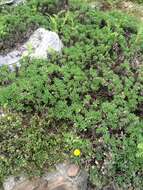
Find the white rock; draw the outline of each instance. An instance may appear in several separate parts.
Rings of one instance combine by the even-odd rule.
[[[13,51],[9,53],[5,56],[0,56],[0,66],[4,65],[8,65],[11,66],[15,64],[19,64],[18,63],[21,57],[21,53],[19,51],[15,50],[16,51]]]
[[[5,4],[10,5],[17,5],[21,3],[24,3],[26,1],[24,0],[1,0],[0,3],[0,5],[7,5]]]
[[[10,177],[4,181],[3,186],[4,190],[12,190],[16,183],[15,182],[15,178],[12,176]]]
[[[20,175],[22,176],[14,177],[16,176],[11,176],[4,181],[3,185],[3,189],[6,190],[13,190],[13,188],[17,185],[18,185],[27,179],[26,178],[24,175]]]
[[[40,29],[37,29],[24,46],[24,48],[28,49],[28,45],[31,50],[32,48],[32,52],[30,56],[36,58],[47,58],[48,52],[49,54],[51,50],[53,50],[57,52],[60,52],[63,46],[61,40],[60,40],[58,35],[54,32],[49,31],[43,28],[38,28]]]
[[[14,64],[15,65],[20,66],[19,62],[22,57],[28,55],[26,56],[30,56],[32,58],[43,59],[47,59],[49,54],[51,54],[52,51],[58,52],[60,53],[63,47],[63,45],[57,33],[50,31],[47,30],[43,28],[39,28],[33,33],[27,42],[18,49],[15,50],[11,52],[4,56],[1,55],[0,58],[0,66],[4,65],[8,65],[12,70]]]

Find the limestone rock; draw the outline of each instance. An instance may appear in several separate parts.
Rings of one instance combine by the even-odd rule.
[[[16,184],[12,190],[48,190],[47,187],[48,189],[47,183],[48,185],[47,181],[42,180],[39,178],[35,178],[34,180],[34,178],[30,180],[27,179],[20,183],[17,184],[17,186]]]
[[[18,179],[17,181],[17,177],[12,177],[14,176],[10,177],[6,180],[5,181],[3,184],[3,186],[4,190],[47,190],[47,188],[48,186],[47,187],[48,182],[37,177],[32,179],[31,180],[25,177],[18,177]]]
[[[3,186],[4,190],[13,190],[13,188],[21,183],[26,180],[26,176],[25,178],[22,174],[21,176],[16,176],[18,177],[11,176],[4,181]]]
[[[11,52],[4,56],[2,55],[0,55],[0,66],[4,65],[8,65],[11,70],[14,66],[14,65],[19,66],[20,66],[20,61],[23,56],[28,56],[32,58],[41,59],[47,59],[49,56],[53,51],[57,52],[61,52],[63,45],[60,39],[59,38],[58,34],[54,33],[56,32],[49,31],[43,28],[39,28],[34,32],[26,43],[19,48]]]
[[[5,190],[12,190],[16,183],[15,182],[15,178],[12,176],[10,177],[4,181],[3,185],[4,189]]]
[[[12,190],[33,190],[36,186],[37,185],[33,183],[35,182],[27,180],[15,186],[14,187]]]
[[[72,164],[73,165],[69,166],[69,168],[67,172],[67,173],[69,177],[73,177],[77,176],[78,173],[80,168],[79,167],[79,166]]]
[[[26,1],[22,0],[1,0],[0,3],[0,5],[17,5],[21,3],[24,3]]]
[[[18,67],[19,63],[19,61],[21,57],[21,52],[16,50],[15,50],[11,52],[5,56],[1,56],[0,54],[0,66],[7,65],[10,67],[11,70],[12,68],[15,63]]]
[[[79,170],[81,169],[77,167],[79,166],[73,165],[64,164],[60,164],[56,166],[57,170],[56,172],[45,175],[46,176],[42,177],[48,181],[48,185],[49,189],[47,190],[61,190],[59,189],[68,190],[87,190],[87,181],[88,177],[87,173],[83,170]],[[69,176],[69,174],[72,174],[72,176]]]
[[[35,31],[28,41],[24,46],[25,49],[31,48],[31,52],[30,56],[36,58],[47,58],[48,54],[50,54],[53,50],[57,52],[60,52],[63,46],[61,40],[60,40],[58,35],[54,32],[49,31],[43,28],[39,28],[39,29]],[[28,51],[27,52],[28,54]]]
[[[39,178],[38,177],[31,179],[29,179],[25,177],[11,177],[6,180],[3,185],[4,189],[5,190],[87,190],[87,181],[88,177],[87,173],[83,170],[80,169],[77,165],[69,164],[61,164],[57,165],[55,172],[51,172],[44,175],[43,177]]]

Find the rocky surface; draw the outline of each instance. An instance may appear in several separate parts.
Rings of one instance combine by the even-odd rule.
[[[21,175],[21,176],[16,177],[12,176],[11,176],[7,179],[4,181],[3,186],[4,190],[12,190],[15,186],[20,184],[24,182],[26,179],[25,177]]]
[[[21,3],[24,3],[26,1],[24,0],[0,0],[0,5],[17,5]]]
[[[87,190],[87,181],[88,177],[87,173],[83,170],[80,169],[79,166],[72,164],[60,164],[56,166],[56,168],[55,172],[48,173],[43,176],[44,177],[38,178],[38,177],[31,179],[21,176],[15,177],[12,176],[7,179],[3,184],[3,186],[4,190]]]
[[[23,56],[28,56],[39,59],[47,59],[50,54],[54,51],[59,52],[61,52],[63,45],[59,37],[55,32],[49,31],[43,28],[39,28],[34,32],[26,43],[17,49],[11,52],[4,56],[2,55],[0,55],[0,66],[5,65],[7,65],[12,69],[14,65],[20,66],[19,62]]]

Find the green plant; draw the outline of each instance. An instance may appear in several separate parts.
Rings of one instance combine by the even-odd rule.
[[[48,29],[49,27],[49,15],[52,15],[57,13],[61,10],[64,3],[64,1],[58,0],[46,0],[42,1],[38,0],[31,0],[26,3],[27,4],[12,7],[10,6],[5,6],[4,9],[0,7],[0,37],[2,41],[3,45],[1,51],[4,52],[11,49],[16,46],[16,42],[23,43],[26,35],[27,39],[33,31],[40,26],[45,28]],[[61,3],[62,1],[63,3],[62,5]]]
[[[141,151],[139,144],[141,144],[143,123],[142,118],[142,111],[143,99],[142,95],[143,83],[143,69],[141,65],[143,57],[142,41],[143,37],[140,31],[140,24],[135,18],[116,11],[106,12],[94,10],[86,6],[76,6],[70,2],[70,6],[68,11],[62,11],[55,16],[54,19],[48,20],[48,25],[49,29],[55,28],[63,41],[64,47],[62,54],[53,53],[48,60],[32,60],[26,57],[22,60],[20,69],[12,73],[5,67],[0,68],[1,72],[0,79],[0,105],[4,110],[5,106],[13,116],[11,121],[6,116],[1,119],[0,132],[2,153],[7,161],[0,161],[1,171],[1,179],[5,176],[20,170],[25,170],[31,172],[37,171],[39,173],[52,165],[65,159],[70,159],[81,164],[89,169],[91,183],[101,188],[108,183],[114,181],[127,190],[131,186],[135,189],[142,189],[143,184],[142,175],[143,158],[136,155]],[[73,155],[74,149],[80,149],[81,155],[77,160]],[[48,16],[42,16],[45,20]],[[18,137],[14,138],[15,133]]]
[[[139,143],[137,147],[138,148],[137,157],[143,157],[143,143]]]

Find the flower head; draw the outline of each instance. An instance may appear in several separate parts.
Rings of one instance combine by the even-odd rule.
[[[76,156],[77,157],[81,155],[81,151],[79,149],[75,149],[73,153],[75,157]]]

